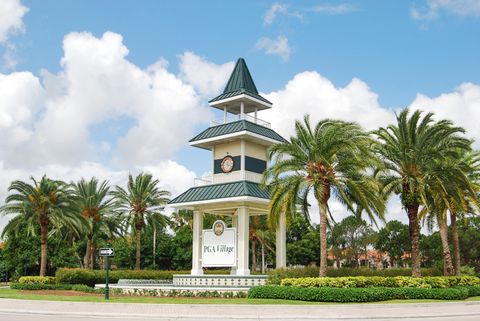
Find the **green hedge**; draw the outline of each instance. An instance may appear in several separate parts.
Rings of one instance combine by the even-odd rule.
[[[332,288],[328,287],[318,288],[307,288],[288,286],[258,286],[250,289],[248,293],[248,298],[279,299],[308,301],[321,302],[374,302],[398,299],[426,299],[449,300],[462,300],[468,297],[480,294],[480,287],[434,288],[369,288]]]
[[[54,284],[56,283],[56,279],[55,277],[45,276],[24,276],[19,278],[18,282],[22,284]]]
[[[402,276],[396,277],[363,277],[339,277],[335,278],[327,277],[322,278],[318,277],[314,278],[286,278],[280,281],[282,286],[294,286],[308,288],[330,287],[337,288],[360,288],[383,287],[389,287],[398,288],[402,287],[413,288],[446,288],[460,286],[480,286],[480,278],[471,276],[447,277],[426,277],[418,278]]]
[[[399,269],[395,268],[389,269],[377,270],[366,268],[329,268],[327,271],[327,277],[367,276],[393,277],[400,276],[411,276],[412,270],[410,269]],[[280,284],[281,280],[287,278],[295,278],[318,277],[319,273],[319,267],[305,267],[303,268],[276,269],[268,273],[269,274],[268,283],[271,284]],[[437,269],[421,269],[422,276],[441,276],[442,272]]]
[[[9,286],[13,289],[22,290],[71,290],[83,292],[93,293],[98,292],[98,293],[102,292],[86,285],[78,284],[56,284],[26,283],[22,283],[13,283]]]
[[[74,284],[84,284],[92,287],[96,284],[105,283],[105,270],[97,270],[73,268],[61,268],[56,271],[56,277],[57,283]],[[140,279],[163,280],[172,280],[174,274],[190,274],[190,271],[179,271],[157,270],[111,270],[109,273],[109,282],[113,283],[117,283],[119,279]],[[204,274],[229,274],[231,270],[206,270]]]

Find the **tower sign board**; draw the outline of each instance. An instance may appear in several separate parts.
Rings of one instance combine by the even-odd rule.
[[[211,228],[213,229],[203,230],[202,239],[202,267],[231,267],[236,266],[237,257],[236,240],[236,228],[227,228],[224,222],[220,220],[216,220]]]

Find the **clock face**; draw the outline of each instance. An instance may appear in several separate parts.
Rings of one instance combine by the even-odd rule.
[[[234,166],[234,161],[232,157],[230,156],[225,156],[222,161],[221,164],[221,168],[224,173],[228,173],[232,171]]]

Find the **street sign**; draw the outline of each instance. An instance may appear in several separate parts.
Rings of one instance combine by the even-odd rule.
[[[100,248],[100,256],[107,257],[115,256],[114,255],[114,249],[112,248]]]

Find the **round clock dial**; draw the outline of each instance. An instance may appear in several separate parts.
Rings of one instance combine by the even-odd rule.
[[[221,168],[224,173],[228,173],[232,171],[234,166],[234,161],[232,157],[230,156],[225,156],[222,161],[221,164]]]

